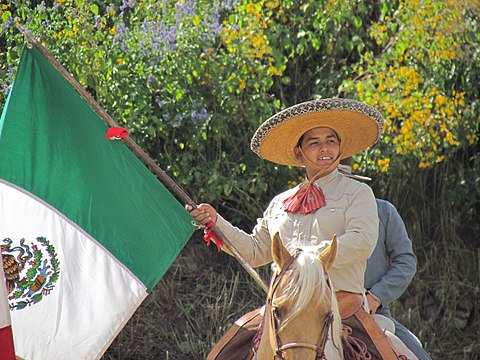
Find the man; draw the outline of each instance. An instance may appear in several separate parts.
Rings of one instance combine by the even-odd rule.
[[[307,181],[276,196],[265,211],[250,235],[235,227],[221,217],[210,204],[201,204],[195,209],[187,207],[198,221],[205,225],[212,222],[228,237],[236,248],[252,266],[261,266],[272,262],[271,245],[273,237],[277,232],[287,248],[291,251],[301,244],[328,244],[335,234],[338,239],[338,256],[329,274],[342,312],[342,305],[351,304],[355,306],[344,307],[342,322],[351,328],[353,336],[365,343],[373,359],[397,359],[397,355],[374,320],[362,307],[364,299],[364,274],[367,260],[373,252],[378,236],[378,218],[373,191],[365,184],[342,176],[336,168],[341,160],[361,151],[377,142],[383,127],[383,117],[373,108],[357,101],[345,99],[322,99],[296,105],[273,116],[260,126],[252,139],[251,147],[261,158],[283,165],[304,167],[307,175]],[[224,359],[221,355],[209,358]]]

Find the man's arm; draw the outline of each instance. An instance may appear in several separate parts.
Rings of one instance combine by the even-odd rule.
[[[397,210],[391,203],[384,201],[377,201],[379,217],[385,228],[385,247],[386,255],[390,262],[387,272],[381,277],[379,281],[370,287],[370,292],[379,299],[384,307],[397,298],[404,292],[410,283],[416,271],[416,257],[413,252],[412,243],[407,233],[405,225]]]

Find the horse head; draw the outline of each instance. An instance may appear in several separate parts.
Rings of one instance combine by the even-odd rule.
[[[285,247],[277,233],[272,242],[272,254],[274,261],[274,271],[270,285],[265,311],[265,315],[262,333],[257,352],[257,360],[264,360],[280,359],[289,360],[309,360],[322,359],[326,356],[330,359],[342,359],[340,335],[342,330],[335,296],[328,279],[328,272],[335,260],[337,251],[337,240],[335,236],[329,246],[321,251],[316,247],[312,246],[299,248],[292,255]]]

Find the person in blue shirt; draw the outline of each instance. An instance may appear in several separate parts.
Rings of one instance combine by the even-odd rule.
[[[367,261],[367,268],[365,274],[365,287],[368,291],[367,298],[371,312],[382,315],[393,321],[395,328],[394,334],[421,360],[432,360],[423,348],[418,338],[403,325],[393,318],[389,309],[389,304],[400,296],[406,289],[410,283],[416,271],[416,257],[413,252],[412,243],[407,233],[404,223],[397,210],[391,203],[385,200],[376,199],[379,218],[379,236],[376,247],[372,255]]]
[[[408,286],[416,272],[417,260],[412,247],[412,242],[408,235],[405,225],[395,206],[386,200],[376,199],[379,221],[379,234],[376,246],[371,256],[367,261],[367,266],[365,274],[365,287],[368,291],[367,298],[370,311],[374,314],[379,314],[391,320],[395,335],[421,360],[431,360],[418,338],[402,324],[392,317],[389,307],[390,303],[401,296]],[[351,174],[351,157],[340,162],[339,171],[345,175],[362,180],[369,180],[367,178]]]

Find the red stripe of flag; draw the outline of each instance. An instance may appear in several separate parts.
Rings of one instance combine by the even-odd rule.
[[[13,341],[12,330],[10,325],[7,326],[2,328],[0,328],[0,360],[15,360],[15,354]]]
[[[6,286],[4,274],[3,260],[1,250],[0,253],[0,360],[16,360],[15,354],[12,331],[10,318],[7,288]]]

